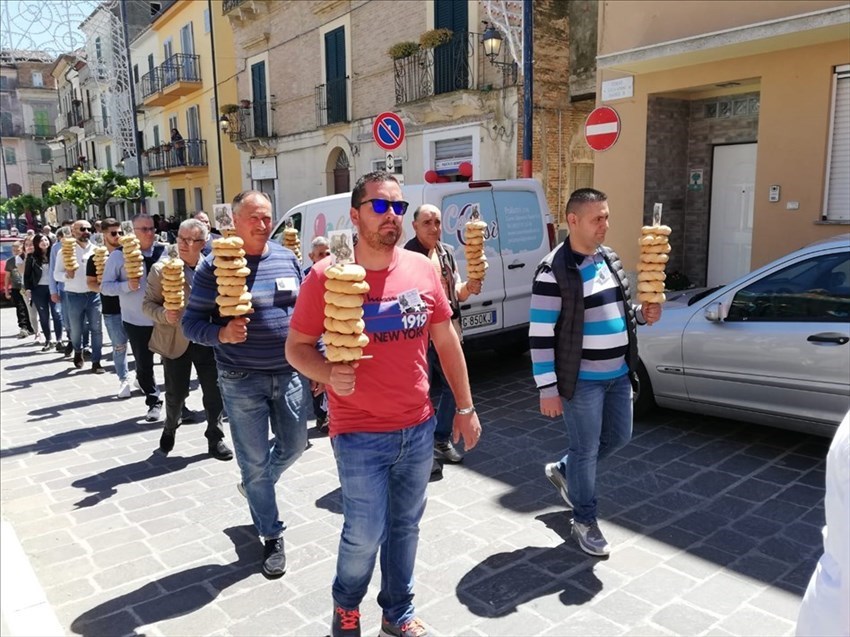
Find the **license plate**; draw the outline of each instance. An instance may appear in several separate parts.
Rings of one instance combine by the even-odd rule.
[[[467,315],[461,317],[461,325],[462,329],[469,329],[496,324],[496,310],[486,312]]]

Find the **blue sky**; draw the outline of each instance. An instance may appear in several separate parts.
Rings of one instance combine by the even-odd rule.
[[[93,10],[100,3],[96,0],[5,0],[0,3],[0,44],[3,48],[32,49],[45,50],[55,55],[64,52],[69,52],[82,45],[85,39],[78,26]]]

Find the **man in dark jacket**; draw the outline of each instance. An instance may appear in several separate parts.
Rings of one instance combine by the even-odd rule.
[[[547,417],[563,416],[569,439],[567,454],[559,461],[545,465],[545,473],[573,512],[572,536],[586,553],[597,556],[607,555],[611,549],[597,525],[597,503],[595,487],[597,461],[615,452],[630,440],[632,429],[632,380],[637,364],[636,323],[651,324],[661,318],[660,304],[632,305],[629,284],[618,256],[603,244],[608,228],[609,211],[606,194],[587,188],[573,192],[567,204],[568,238],[543,259],[536,272],[532,289],[530,320],[530,343],[534,379],[540,393],[540,411]]]
[[[462,341],[460,322],[460,303],[467,300],[470,295],[480,293],[482,280],[461,281],[451,246],[441,242],[441,212],[435,205],[424,204],[414,211],[413,222],[415,237],[406,243],[405,249],[423,254],[430,259],[442,284],[452,310],[452,323]],[[440,387],[440,400],[437,409],[437,422],[434,435],[434,462],[432,468],[432,474],[442,473],[442,466],[439,461],[457,463],[462,461],[463,455],[451,443],[452,425],[456,404],[432,343],[428,349],[429,372],[431,383]]]

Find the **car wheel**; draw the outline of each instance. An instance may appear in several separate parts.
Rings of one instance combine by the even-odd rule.
[[[637,371],[639,383],[638,391],[634,401],[633,410],[633,414],[635,418],[641,418],[648,414],[655,406],[654,396],[649,378],[643,363],[639,361]]]

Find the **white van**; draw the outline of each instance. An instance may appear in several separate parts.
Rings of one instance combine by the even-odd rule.
[[[404,199],[411,203],[403,222],[403,234],[398,245],[402,246],[415,234],[412,227],[413,213],[418,206],[427,203],[437,206],[442,212],[442,241],[454,247],[461,279],[466,280],[465,255],[463,248],[463,229],[471,211],[477,206],[483,220],[490,224],[485,236],[485,251],[489,265],[481,294],[471,297],[460,307],[465,347],[490,348],[508,352],[525,351],[528,347],[528,327],[532,277],[538,263],[553,248],[554,228],[541,184],[532,179],[501,180],[408,185],[402,187]],[[281,243],[285,223],[290,220],[299,231],[305,268],[311,265],[309,257],[310,245],[315,236],[326,236],[329,231],[353,227],[350,218],[350,192],[314,199],[298,205],[286,212],[273,231],[271,239]]]

